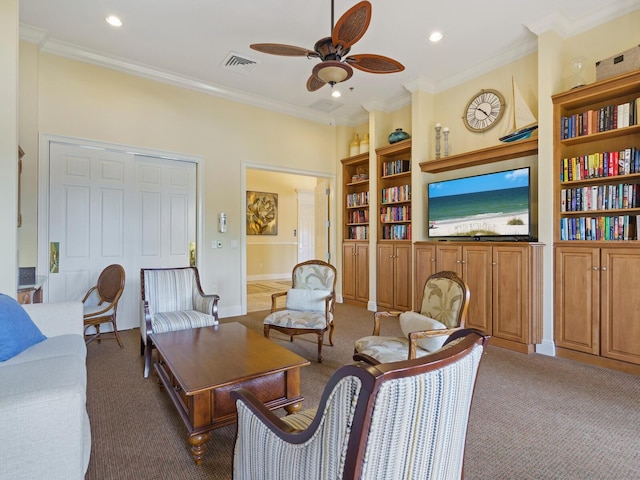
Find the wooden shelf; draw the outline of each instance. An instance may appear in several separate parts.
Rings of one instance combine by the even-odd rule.
[[[437,173],[454,170],[462,168],[478,166],[530,155],[534,155],[538,153],[538,136],[527,139],[508,143],[504,143],[494,146],[465,153],[427,161],[419,164],[421,171],[429,173]]]

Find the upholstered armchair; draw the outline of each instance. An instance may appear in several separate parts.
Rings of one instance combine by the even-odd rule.
[[[237,406],[238,423],[233,462],[233,480],[366,479],[399,479],[414,478],[440,480],[461,479],[465,444],[470,407],[478,370],[486,338],[468,330],[440,350],[426,357],[387,364],[370,365],[364,362],[344,366],[336,371],[326,386],[317,408],[280,418],[270,411],[247,390],[241,389],[231,392]]]
[[[336,271],[335,267],[321,260],[311,260],[295,265],[292,274],[292,288],[286,292],[280,292],[272,294],[272,302],[271,313],[264,319],[264,336],[269,338],[270,330],[274,329],[290,336],[292,342],[295,335],[315,333],[317,337],[318,350],[317,357],[318,364],[322,362],[322,348],[324,341],[324,333],[329,329],[329,344],[333,347],[334,317]],[[287,297],[284,308],[278,305],[278,298]]]
[[[449,335],[456,331],[464,328],[470,294],[467,284],[452,271],[441,271],[430,276],[425,283],[420,311],[416,312],[383,311],[375,313],[373,334],[359,339],[355,342],[354,359],[367,361],[371,363],[385,363],[425,356],[441,348]],[[380,336],[382,319],[398,318],[404,337]]]
[[[151,363],[151,356],[153,345],[149,335],[158,333],[210,326],[218,324],[218,295],[205,295],[201,286],[197,267],[179,267],[177,268],[162,268],[158,269],[148,268],[141,269],[141,293],[142,307],[140,328],[141,338],[141,354],[145,356],[144,377],[148,377]]]

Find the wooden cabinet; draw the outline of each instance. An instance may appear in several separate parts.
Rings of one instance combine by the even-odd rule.
[[[369,298],[369,243],[353,242],[345,241],[343,244],[343,285],[342,292],[345,303],[363,304],[366,308]]]
[[[361,304],[366,307],[369,299],[369,248],[368,241],[370,237],[369,174],[369,153],[364,153],[341,160],[343,167],[343,193],[344,197],[343,224],[343,255],[342,290],[344,302],[350,303]]]
[[[413,310],[418,311],[421,309],[421,305],[424,287],[428,277],[436,272],[436,250],[435,245],[426,243],[416,242],[414,246],[414,295]]]
[[[378,307],[407,311],[412,309],[412,291],[411,287],[412,267],[411,257],[412,259],[411,244],[407,242],[386,242],[378,245],[377,250],[377,264],[378,268],[377,277],[377,303]]]
[[[542,244],[533,243],[481,242],[426,242],[419,245],[435,249],[435,271],[452,270],[465,280],[470,290],[470,301],[466,325],[491,335],[493,344],[525,353],[533,353],[536,344],[542,341]]]
[[[552,96],[554,111],[554,280],[554,336],[558,355],[627,371],[640,372],[640,306],[635,286],[640,274],[639,226],[640,200],[640,71],[635,71]]]
[[[555,275],[556,291],[554,336],[559,356],[577,357],[571,352],[583,352],[596,358],[576,357],[590,362],[629,370],[623,365],[617,365],[608,361],[598,362],[598,357],[640,365],[640,298],[637,294],[636,277],[640,281],[640,251],[636,248],[568,246],[558,246],[555,250]]]

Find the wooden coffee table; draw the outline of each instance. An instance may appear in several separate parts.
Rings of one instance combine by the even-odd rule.
[[[239,323],[229,323],[211,327],[152,334],[151,339],[158,351],[158,362],[154,365],[161,382],[166,389],[188,430],[188,442],[191,446],[191,452],[196,464],[200,465],[206,449],[205,443],[210,437],[211,430],[234,423],[237,417],[235,404],[230,395],[231,390],[243,387],[249,390],[271,410],[283,407],[290,413],[299,410],[304,398],[300,394],[300,368],[310,364],[307,360],[297,355]]]

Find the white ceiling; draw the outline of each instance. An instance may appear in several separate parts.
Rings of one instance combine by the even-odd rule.
[[[392,110],[409,102],[409,90],[417,86],[426,91],[436,93],[537,50],[536,34],[552,29],[564,36],[570,36],[638,8],[640,0],[419,0],[372,0],[372,19],[366,34],[351,48],[351,54],[374,53],[394,58],[406,66],[402,73],[379,75],[355,70],[352,79],[337,86],[344,94],[338,100],[331,99],[328,85],[313,93],[306,91],[306,81],[318,60],[268,55],[249,49],[250,43],[282,43],[311,49],[319,38],[330,36],[331,0],[93,0],[19,0],[22,39],[37,43],[43,51],[94,63],[322,122],[355,124],[366,120],[369,109]],[[230,52],[258,62],[252,69],[227,69],[222,66]],[[359,0],[335,0],[335,21]],[[118,29],[104,22],[107,15],[118,15],[124,23]],[[445,36],[439,44],[433,44],[426,39],[433,30],[440,30]]]

